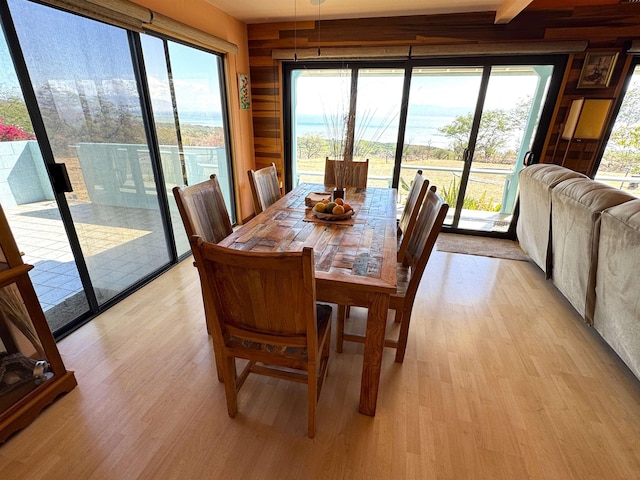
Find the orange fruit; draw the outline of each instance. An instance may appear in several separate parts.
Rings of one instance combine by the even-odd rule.
[[[349,204],[345,203],[344,202],[343,207],[345,212],[348,212],[352,210],[352,208]]]
[[[341,198],[336,198],[335,201],[336,204],[339,205],[343,205],[344,203],[343,199]]]
[[[322,203],[327,204],[329,203],[329,199],[326,199],[326,198],[322,200]]]
[[[323,202],[319,202],[314,206],[313,210],[317,212],[323,213],[325,210],[325,205]]]
[[[335,215],[340,215],[345,213],[345,210],[343,206],[341,205],[337,205],[333,208],[332,213]]]

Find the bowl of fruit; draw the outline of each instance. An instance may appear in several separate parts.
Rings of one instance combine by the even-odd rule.
[[[353,216],[355,212],[351,206],[343,201],[344,200],[338,197],[335,201],[324,200],[317,203],[312,209],[312,214],[321,219],[328,220],[344,220]]]

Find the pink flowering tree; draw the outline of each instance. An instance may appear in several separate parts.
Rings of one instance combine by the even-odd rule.
[[[28,140],[36,138],[31,134],[25,131],[21,128],[13,125],[6,125],[1,117],[0,120],[0,142],[22,140]]]

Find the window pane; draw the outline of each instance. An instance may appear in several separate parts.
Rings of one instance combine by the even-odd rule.
[[[147,35],[141,35],[143,54],[157,137],[159,144],[160,156],[168,199],[176,246],[178,255],[182,255],[190,251],[190,245],[175,201],[171,191],[174,186],[184,186],[186,173],[183,169],[179,147],[177,124],[173,111],[173,99],[165,53],[165,42],[159,38]]]
[[[212,173],[218,176],[228,209],[233,205],[233,197],[231,193],[232,181],[228,161],[227,142],[225,136],[223,109],[223,99],[220,80],[221,70],[221,59],[216,55],[173,42],[168,42],[179,125],[187,177],[189,185],[208,179]]]
[[[217,55],[144,34],[141,39],[159,146],[177,250],[179,256],[191,250],[171,189],[175,186],[193,185],[208,179],[213,174],[217,174],[231,220],[235,224],[231,178],[223,113],[223,98],[221,90],[220,60]]]
[[[292,162],[294,186],[301,182],[323,183],[325,158],[342,159],[343,154],[349,108],[351,76],[350,70],[342,69],[306,69],[292,71],[292,133]]]
[[[421,169],[430,181],[451,207],[444,224],[451,225],[453,218],[453,214],[457,199],[463,165],[463,153],[468,145],[472,121],[478,98],[482,74],[482,67],[421,67],[412,69],[412,74],[400,179],[398,193],[403,205],[416,170]]]
[[[553,70],[552,66],[511,65],[492,67],[484,103],[460,220],[460,227],[476,230],[506,232],[511,222],[518,186],[518,174],[522,167],[525,155],[530,148],[533,141]]]
[[[358,74],[356,116],[354,146],[354,161],[369,159],[368,186],[390,187],[392,182],[398,132],[400,110],[404,78],[404,69],[359,69]]]
[[[598,169],[596,180],[603,182],[627,192],[640,198],[640,65],[636,65],[628,88]]]

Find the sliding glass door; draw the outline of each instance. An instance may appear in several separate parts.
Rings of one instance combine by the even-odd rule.
[[[81,278],[54,194],[27,107],[3,32],[0,29],[0,203],[9,223],[19,249],[24,252],[23,261],[34,266],[29,274],[48,322],[53,330],[60,329],[69,321],[89,312],[89,304],[83,290]]]
[[[71,181],[72,191],[64,194],[98,305],[105,302],[170,261],[156,187],[157,177],[150,160],[139,94],[132,62],[127,31],[91,20],[22,0],[11,0],[10,6],[26,64],[55,161],[74,173]]]
[[[150,279],[191,251],[170,189],[199,182],[217,174],[233,221],[235,216],[223,63],[220,55],[161,37],[145,35],[26,0],[0,0],[0,10],[4,37],[0,37],[0,120],[0,160],[5,171],[0,170],[0,199],[27,262],[35,265],[31,277],[53,333],[63,334]]]
[[[550,115],[554,97],[548,102],[551,80],[555,77],[557,86],[563,70],[562,57],[540,59],[484,59],[466,62],[461,59],[446,64],[433,62],[392,62],[385,68],[385,63],[344,65],[340,68],[293,64],[285,66],[285,87],[290,92],[291,108],[285,111],[291,119],[288,144],[293,147],[287,150],[294,174],[292,183],[321,180],[322,160],[332,144],[338,147],[338,158],[351,148],[355,160],[368,158],[370,162],[368,185],[397,187],[401,209],[416,171],[420,169],[451,206],[444,226],[448,229],[507,234],[513,217],[518,186],[518,174],[525,160],[540,150],[544,140],[538,133],[539,123]],[[335,115],[329,117],[321,105],[340,104]],[[313,165],[315,176],[298,175],[303,165]],[[327,128],[329,118],[338,119],[341,129]],[[305,107],[316,104],[314,115],[307,117]]]
[[[474,119],[482,84],[483,68],[473,66],[452,68],[432,67],[420,67],[412,69],[401,168],[399,188],[402,198],[408,193],[411,181],[417,170],[422,170],[425,176],[450,205],[450,212],[444,224],[453,225],[459,193],[463,187],[462,180],[470,153],[469,149],[474,125]],[[475,138],[477,131],[477,125],[473,133]]]
[[[233,196],[233,182],[229,160],[228,137],[222,69],[222,59],[212,54],[165,39],[144,35],[141,39],[141,44],[154,121],[166,191],[170,199],[169,204],[178,256],[190,252],[190,245],[171,192],[174,186],[192,185],[206,180],[214,173],[218,178],[232,223],[236,223]]]
[[[507,232],[512,219],[518,184],[518,175],[526,155],[530,152],[545,101],[553,69],[552,65],[493,65],[481,67],[444,67],[414,68],[412,74],[401,175],[402,185],[406,185],[417,169],[421,169],[452,208],[445,224],[455,229],[496,232]]]

